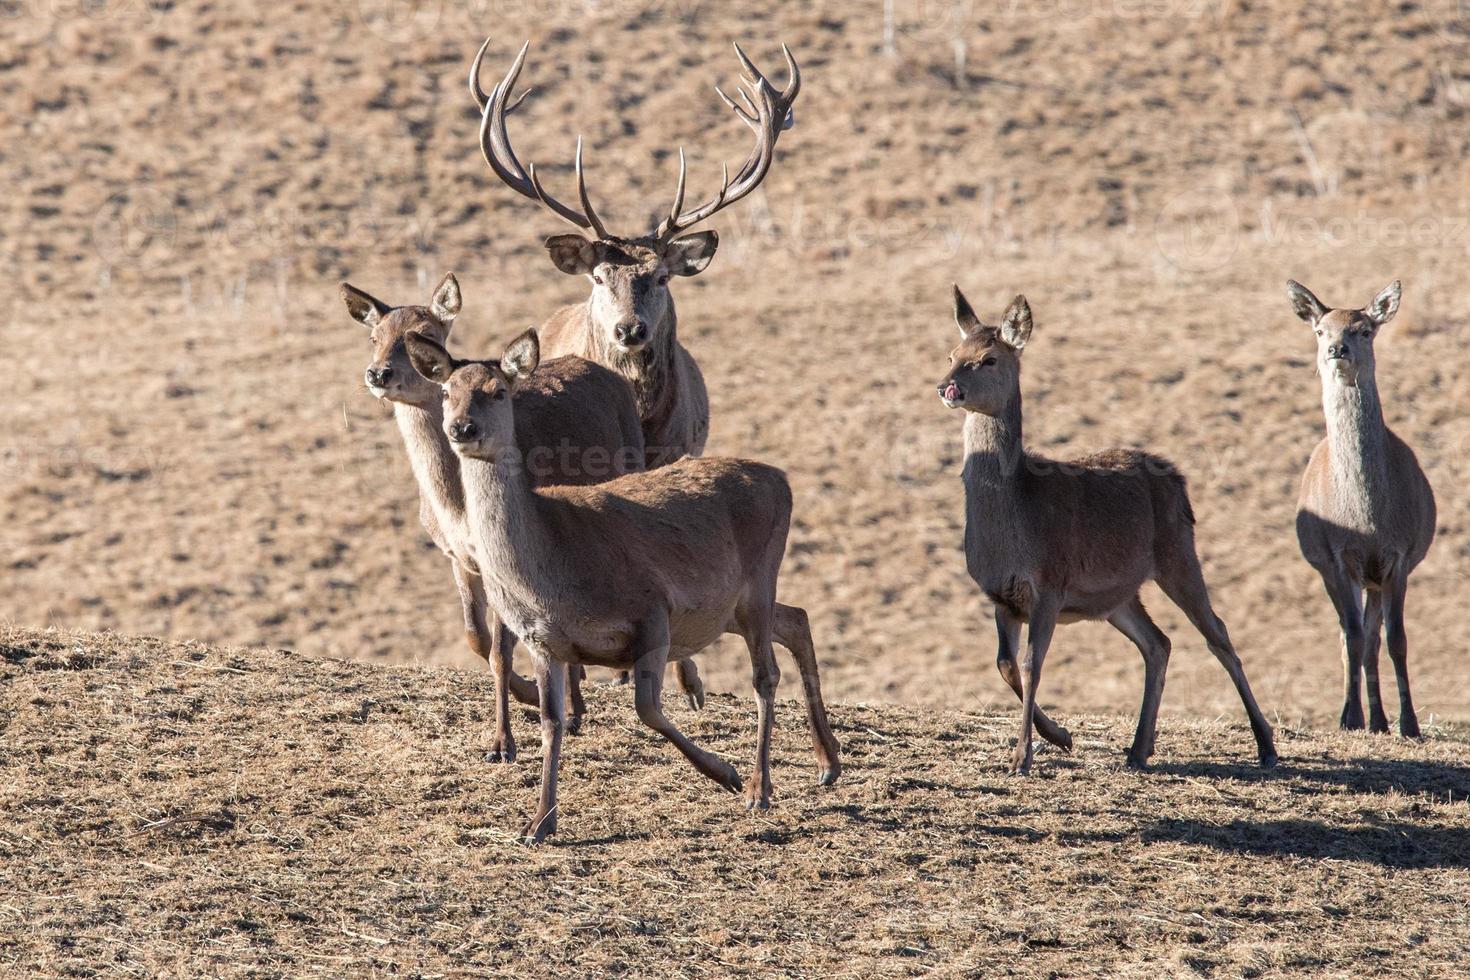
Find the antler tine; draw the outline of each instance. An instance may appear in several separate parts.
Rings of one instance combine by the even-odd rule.
[[[515,156],[505,124],[505,116],[519,106],[530,90],[511,101],[511,96],[529,50],[529,40],[524,44],[504,78],[494,86],[487,99],[479,82],[481,62],[490,42],[487,40],[478,53],[470,75],[471,92],[481,106],[482,116],[479,137],[482,153],[489,167],[502,182],[521,195],[537,201],[559,216],[580,228],[591,229],[601,237],[608,237],[606,231],[591,208],[582,174],[580,137],[576,165],[580,195],[584,213],[562,203],[545,191],[536,175],[534,166],[524,167]]]
[[[775,145],[781,131],[786,128],[792,102],[800,88],[800,74],[794,58],[786,46],[781,46],[791,75],[786,88],[778,94],[737,43],[733,47],[745,73],[745,84],[736,88],[743,106],[717,87],[720,98],[756,135],[756,145],[731,182],[728,167],[723,167],[721,191],[714,198],[687,213],[674,213],[660,224],[657,234],[661,241],[666,241],[747,195],[763,180],[773,162]],[[684,175],[681,168],[681,199]]]
[[[575,170],[579,197],[583,212],[592,229],[599,239],[607,239],[611,237],[599,219],[590,201],[585,179],[583,163],[583,138],[579,135],[577,139],[577,144],[575,156]]]

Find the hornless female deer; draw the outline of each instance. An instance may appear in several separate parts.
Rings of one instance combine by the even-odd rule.
[[[557,777],[563,722],[563,692],[568,665],[594,665],[633,671],[638,717],[676,746],[700,772],[734,792],[743,786],[735,768],[691,742],[662,714],[661,689],[666,661],[691,658],[725,632],[739,633],[748,644],[758,702],[756,781],[747,794],[751,806],[766,808],[770,797],[769,751],[778,671],[771,640],[793,652],[801,675],[822,785],[833,783],[841,768],[821,697],[816,658],[804,610],[776,603],[777,582],[789,528],[792,494],[782,471],[759,463],[723,458],[687,458],[668,466],[593,486],[536,487],[514,453],[520,390],[534,384],[540,349],[532,329],[513,341],[499,361],[457,361],[434,339],[410,334],[407,351],[415,369],[443,388],[445,432],[459,456],[470,521],[487,562],[481,569],[490,601],[533,652],[540,691],[544,756],[539,808],[523,831],[526,842],[538,842],[556,829]]]
[[[1004,679],[1022,701],[1022,723],[1011,766],[1024,775],[1032,764],[1032,720],[1044,738],[1070,750],[1071,737],[1042,713],[1036,702],[1043,661],[1057,623],[1104,618],[1137,645],[1145,660],[1145,693],[1128,764],[1142,769],[1152,754],[1170,644],[1140,603],[1139,588],[1152,578],[1198,629],[1233,681],[1249,717],[1263,767],[1277,763],[1272,730],[1256,703],[1225,627],[1212,610],[1195,549],[1194,518],[1183,476],[1163,457],[1118,448],[1062,464],[1026,452],[1022,441],[1021,354],[1032,333],[1032,315],[1024,296],[1015,297],[999,326],[984,325],[956,286],[953,300],[962,343],[951,354],[952,367],[937,386],[945,406],[964,409],[966,524],[964,546],[969,574],[994,603],[999,645],[997,664]],[[1029,622],[1028,649],[1019,654],[1021,623]]]
[[[410,363],[403,338],[412,331],[445,343],[462,306],[462,292],[452,272],[444,277],[427,306],[393,307],[346,282],[340,290],[350,316],[369,329],[374,352],[363,378],[370,393],[393,404],[394,413],[420,492],[420,520],[432,540],[450,559],[462,605],[468,646],[491,665],[496,679],[496,737],[488,756],[493,761],[513,761],[516,753],[508,713],[508,691],[525,704],[538,704],[535,688],[511,669],[515,638],[487,604],[480,570],[486,562],[468,522],[458,456],[452,450],[442,428],[442,400],[439,387],[420,376]],[[643,438],[629,386],[614,373],[582,358],[566,357],[545,363],[535,380],[518,394],[515,437],[537,484],[581,484],[598,482],[643,469]],[[585,712],[578,671],[571,677],[572,731],[578,727]],[[698,675],[692,671],[679,677],[691,699],[703,695]]]
[[[1379,329],[1395,315],[1402,293],[1396,279],[1363,310],[1329,309],[1303,285],[1289,280],[1288,293],[1294,312],[1315,329],[1327,435],[1313,451],[1302,479],[1297,520],[1298,543],[1305,558],[1319,573],[1337,613],[1342,634],[1346,692],[1339,725],[1347,730],[1364,727],[1360,683],[1366,678],[1371,731],[1388,732],[1378,676],[1380,629],[1385,626],[1389,653],[1394,665],[1400,700],[1399,731],[1405,737],[1418,737],[1420,732],[1409,689],[1404,611],[1408,576],[1426,555],[1435,534],[1436,508],[1432,489],[1411,448],[1385,426],[1375,376],[1374,340]]]
[[[588,276],[592,292],[583,303],[556,310],[539,329],[543,351],[548,358],[572,353],[597,361],[627,377],[636,391],[649,468],[703,452],[709,430],[709,404],[703,379],[695,360],[677,339],[677,317],[669,285],[671,276],[695,276],[709,264],[719,243],[716,232],[683,233],[751,193],[769,173],[779,133],[790,124],[792,105],[800,89],[800,73],[791,53],[782,46],[791,79],[779,94],[737,45],[735,49],[751,90],[740,89],[743,107],[717,89],[721,98],[756,134],[755,146],[732,182],[727,169],[719,194],[691,211],[683,211],[686,171],[682,148],[678,181],[671,211],[652,233],[626,239],[608,231],[591,205],[583,172],[581,143],[578,139],[575,166],[580,208],[566,205],[545,192],[533,165],[522,166],[511,147],[505,119],[520,101],[512,96],[530,44],[525,43],[503,80],[486,95],[478,78],[490,40],[476,54],[470,75],[470,90],[482,112],[480,141],[485,160],[497,177],[517,193],[536,201],[593,237],[567,233],[546,238],[545,245],[555,266],[564,273]]]

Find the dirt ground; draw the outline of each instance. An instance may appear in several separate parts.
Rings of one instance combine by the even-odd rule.
[[[1013,713],[840,705],[831,710],[846,769],[834,787],[820,788],[799,705],[781,703],[773,757],[774,808],[759,816],[694,773],[670,746],[638,724],[624,691],[598,689],[585,730],[564,751],[560,834],[536,850],[515,843],[539,778],[531,721],[515,719],[528,752],[512,766],[484,763],[492,701],[488,677],[440,668],[377,666],[191,643],[0,628],[0,974],[19,976],[875,976],[1464,976],[1470,928],[1470,770],[1464,731],[1434,725],[1423,742],[1283,728],[1279,769],[1258,771],[1244,726],[1166,718],[1152,772],[1122,769],[1131,725],[1105,716],[1067,715],[1078,744],[1070,757],[1043,750],[1030,780],[1005,775]],[[699,714],[673,707],[675,723],[749,774],[754,748],[752,698],[719,695]]]
[[[881,3],[713,3],[697,0],[513,3],[42,3],[0,3],[1,325],[9,365],[0,402],[0,620],[124,631],[394,663],[477,665],[463,645],[448,568],[417,527],[415,493],[389,414],[360,387],[369,347],[335,296],[343,278],[397,302],[420,301],[448,269],[466,288],[455,350],[483,354],[586,287],[552,268],[539,242],[564,226],[496,183],[479,157],[465,69],[486,33],[497,67],[529,36],[532,98],[515,121],[519,149],[567,194],[574,135],[583,133],[599,209],[616,228],[639,229],[672,195],[675,148],[688,147],[694,194],[711,194],[722,162],[743,159],[746,134],[712,92],[736,78],[732,38],[777,75],[784,40],[805,68],[796,120],[758,197],[713,221],[723,245],[705,274],[676,284],[681,336],[702,364],[713,402],[712,452],[750,455],[788,468],[798,505],[781,597],[810,609],[832,699],[977,711],[1009,699],[992,667],[991,613],[966,576],[961,555],[960,422],[932,393],[953,339],[948,286],[960,281],[985,317],[1024,291],[1037,315],[1024,378],[1029,443],[1059,457],[1125,444],[1168,454],[1190,475],[1207,576],[1268,714],[1288,726],[1335,723],[1341,682],[1334,616],[1292,533],[1298,475],[1323,428],[1309,330],[1290,315],[1282,283],[1297,277],[1334,305],[1363,304],[1394,276],[1404,280],[1403,310],[1378,341],[1380,383],[1390,424],[1415,447],[1439,495],[1440,536],[1409,591],[1411,658],[1422,720],[1470,720],[1464,580],[1470,557],[1470,382],[1466,373],[1470,27],[1454,3],[1107,2],[895,2],[890,33]],[[1071,626],[1054,643],[1041,700],[1073,711],[1127,713],[1141,694],[1141,659],[1123,638],[1101,626]],[[1146,598],[1175,642],[1165,716],[1239,720],[1230,685],[1181,617],[1151,588]],[[748,695],[745,652],[728,642],[702,660],[712,689]],[[1413,752],[1364,741],[1354,754]]]

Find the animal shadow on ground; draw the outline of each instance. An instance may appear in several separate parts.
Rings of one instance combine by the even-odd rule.
[[[1266,771],[1247,765],[1217,762],[1159,763],[1149,767],[1152,773],[1189,777],[1251,781],[1287,778],[1320,785],[1320,792],[1348,791],[1369,794],[1396,792],[1408,795],[1426,794],[1451,800],[1470,799],[1470,767],[1425,760],[1388,759],[1367,757],[1323,760],[1295,759],[1286,757],[1278,769]]]
[[[1221,851],[1260,856],[1284,856],[1366,862],[1389,868],[1408,869],[1441,868],[1470,868],[1470,834],[1464,826],[1422,825],[1406,821],[1384,820],[1371,826],[1342,827],[1303,819],[1273,820],[1237,820],[1218,825],[1168,817],[1142,830],[1141,837],[1145,843],[1172,842],[1210,847]]]

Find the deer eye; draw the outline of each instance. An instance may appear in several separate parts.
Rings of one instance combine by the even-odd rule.
[[[506,396],[506,391],[502,388],[497,388],[492,394],[491,398],[495,401],[503,401]]]
[[[992,356],[988,356],[981,361],[981,366],[990,366],[996,364],[996,358]]]
[[[604,281],[603,277],[599,274],[593,274],[594,284],[600,285],[604,285]]]
[[[658,275],[656,282],[660,287],[668,284],[669,280],[669,275],[667,272],[663,272]]]

